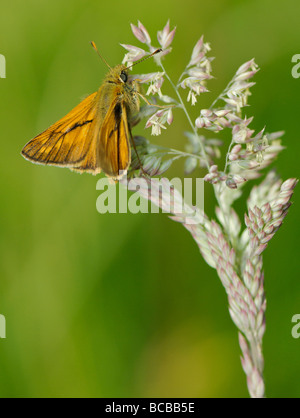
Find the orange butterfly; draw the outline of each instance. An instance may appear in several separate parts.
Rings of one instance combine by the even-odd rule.
[[[27,143],[21,153],[27,159],[38,164],[54,165],[62,167],[66,167],[78,172],[87,172],[96,175],[102,171],[110,178],[118,180],[127,172],[131,162],[131,155],[130,138],[135,148],[131,133],[130,124],[131,116],[139,111],[139,92],[135,85],[138,80],[128,81],[128,67],[121,65],[111,68],[101,56],[92,41],[92,45],[96,50],[101,58],[110,69],[98,91],[87,97],[64,117]],[[149,57],[161,51],[156,49]]]

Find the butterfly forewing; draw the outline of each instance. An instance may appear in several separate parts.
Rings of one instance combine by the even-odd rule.
[[[62,166],[73,167],[79,166],[80,162],[86,159],[87,155],[91,152],[96,156],[96,148],[95,131],[97,123],[97,102],[96,100],[97,92],[90,95],[65,116],[45,131],[28,142],[23,149],[22,153],[24,157],[36,163]],[[93,163],[96,169],[97,162],[94,158]],[[94,146],[94,150],[90,149]]]

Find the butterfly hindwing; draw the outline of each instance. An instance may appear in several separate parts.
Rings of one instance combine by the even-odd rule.
[[[116,179],[120,177],[120,171],[127,171],[129,167],[131,159],[129,136],[130,135],[127,117],[127,110],[124,102],[115,100],[111,105],[105,117],[99,133],[99,140],[98,151],[99,163],[104,172],[111,177]]]

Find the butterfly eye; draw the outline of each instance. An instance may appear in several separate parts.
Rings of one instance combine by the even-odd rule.
[[[128,78],[126,73],[125,72],[121,72],[120,77],[121,79],[124,83],[128,81],[127,80]]]

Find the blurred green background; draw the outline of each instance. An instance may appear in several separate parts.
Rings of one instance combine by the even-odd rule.
[[[176,80],[189,59],[192,48],[203,33],[212,46],[214,80],[208,85],[213,94],[203,96],[199,103],[204,108],[221,92],[240,64],[254,57],[261,68],[258,74],[247,114],[256,115],[252,127],[259,130],[266,125],[268,131],[285,130],[284,143],[287,147],[275,164],[283,179],[299,176],[299,113],[300,79],[291,78],[292,56],[300,52],[299,14],[300,4],[298,0],[282,2],[278,0],[217,1],[187,0],[183,2],[97,1],[14,1],[1,4],[0,27],[0,53],[6,56],[8,78],[0,80],[1,160],[1,244],[0,314],[6,315],[7,339],[0,340],[0,397],[248,397],[245,378],[240,363],[237,333],[228,313],[226,295],[215,272],[204,263],[188,231],[162,214],[117,214],[101,215],[96,212],[96,178],[89,175],[79,175],[64,169],[32,165],[20,156],[20,151],[26,142],[68,112],[82,97],[98,88],[106,71],[89,44],[92,39],[112,66],[121,62],[124,52],[119,43],[138,43],[132,35],[129,24],[141,20],[154,39],[157,30],[162,29],[168,18],[177,29],[172,52],[164,62],[169,72]],[[269,397],[298,397],[300,393],[300,341],[291,337],[291,317],[300,312],[299,250],[299,197],[296,191],[293,206],[283,226],[264,253],[267,300],[267,330],[264,341],[266,390]],[[178,110],[173,125],[161,137],[149,138],[154,142],[183,150],[185,140],[181,133],[188,125]],[[205,193],[207,213],[212,214],[215,203],[209,184]],[[153,60],[142,64],[136,72],[155,71]],[[183,173],[179,162],[168,173],[170,178]],[[135,132],[145,133],[141,124]]]

